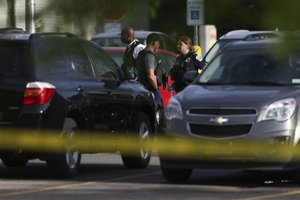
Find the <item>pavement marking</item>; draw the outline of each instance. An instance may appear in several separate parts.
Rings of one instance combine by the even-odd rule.
[[[71,188],[82,186],[92,185],[96,183],[97,182],[86,182],[84,183],[80,183],[64,185],[52,186],[43,188],[35,189],[28,190],[15,192],[11,192],[4,194],[0,194],[0,197],[4,197],[15,196],[27,194],[42,192],[56,190],[62,189]]]
[[[129,176],[120,177],[116,178],[109,179],[108,181],[119,181],[129,179],[141,177],[146,176],[157,175],[162,173],[160,172],[155,172],[153,173],[147,173],[135,175]]]
[[[279,193],[268,195],[259,196],[255,197],[251,197],[239,199],[240,200],[255,200],[270,199],[284,197],[291,196],[293,195],[300,194],[300,190],[296,190],[296,191],[287,192]]]
[[[35,193],[42,192],[57,190],[64,189],[69,189],[78,187],[83,186],[95,185],[98,183],[96,182],[83,182],[85,183],[68,184],[53,186],[35,189],[26,190],[22,191],[5,193],[6,194],[0,194],[0,197],[4,197],[17,196],[22,195]],[[113,178],[106,180],[107,181],[119,181],[129,179],[146,176],[150,176],[160,174],[160,172],[157,172],[153,173],[145,173],[136,175]]]

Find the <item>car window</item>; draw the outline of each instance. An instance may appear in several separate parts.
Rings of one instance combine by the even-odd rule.
[[[218,56],[208,65],[206,69],[200,77],[199,82],[204,83],[232,84],[239,84],[248,85],[268,82],[273,83],[283,84],[300,83],[300,71],[296,65],[291,65],[292,61],[291,56],[295,58],[294,54],[287,57],[281,57],[258,50],[254,51],[241,51],[236,50],[232,51],[227,51],[222,53]]]
[[[112,58],[113,58],[116,63],[120,66],[123,64],[123,54],[125,53],[121,52],[107,51],[105,52]]]
[[[97,78],[104,79],[102,78],[109,79],[118,79],[118,73],[116,68],[117,68],[113,60],[106,55],[105,52],[101,51],[101,50],[96,48],[92,46],[87,46],[86,48],[87,52],[92,60],[94,65],[95,74]]]
[[[17,81],[23,78],[25,74],[28,74],[28,71],[26,67],[26,46],[22,44],[10,43],[3,42],[5,43],[0,43],[0,78],[1,82],[4,81]]]
[[[225,40],[218,40],[211,48],[206,54],[204,57],[205,62],[208,63],[222,50],[225,46],[233,42],[237,41],[238,40],[233,40],[227,39]]]
[[[55,76],[58,78],[65,78],[68,74],[69,76],[75,73],[74,69],[71,68],[69,63],[68,62],[68,58],[64,48],[60,45],[56,43],[48,42],[46,43],[40,44],[36,50],[36,62],[38,67],[36,69],[39,76]]]
[[[68,47],[68,51],[70,55],[71,63],[72,67],[75,71],[76,73],[76,77],[87,78],[92,78],[96,77],[94,75],[93,67],[92,69],[91,63],[83,47],[78,45],[79,46],[75,45],[74,46],[70,46]]]

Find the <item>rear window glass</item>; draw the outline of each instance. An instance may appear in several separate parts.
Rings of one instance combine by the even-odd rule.
[[[0,78],[1,82],[5,80],[6,81],[10,80],[13,81],[19,80],[24,78],[27,73],[28,75],[28,70],[26,67],[26,52],[27,46],[24,44],[17,43],[11,42],[0,42]]]

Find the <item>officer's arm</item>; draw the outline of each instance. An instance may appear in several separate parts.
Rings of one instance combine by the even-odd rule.
[[[151,85],[154,89],[158,89],[157,80],[154,72],[154,68],[149,68],[147,69],[147,73],[149,80],[149,81]]]

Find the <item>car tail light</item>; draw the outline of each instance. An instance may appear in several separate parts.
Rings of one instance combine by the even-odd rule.
[[[23,105],[27,105],[36,104],[41,105],[46,103],[50,101],[54,93],[56,88],[52,85],[48,83],[44,82],[31,82],[27,84],[26,89],[24,94]]]

